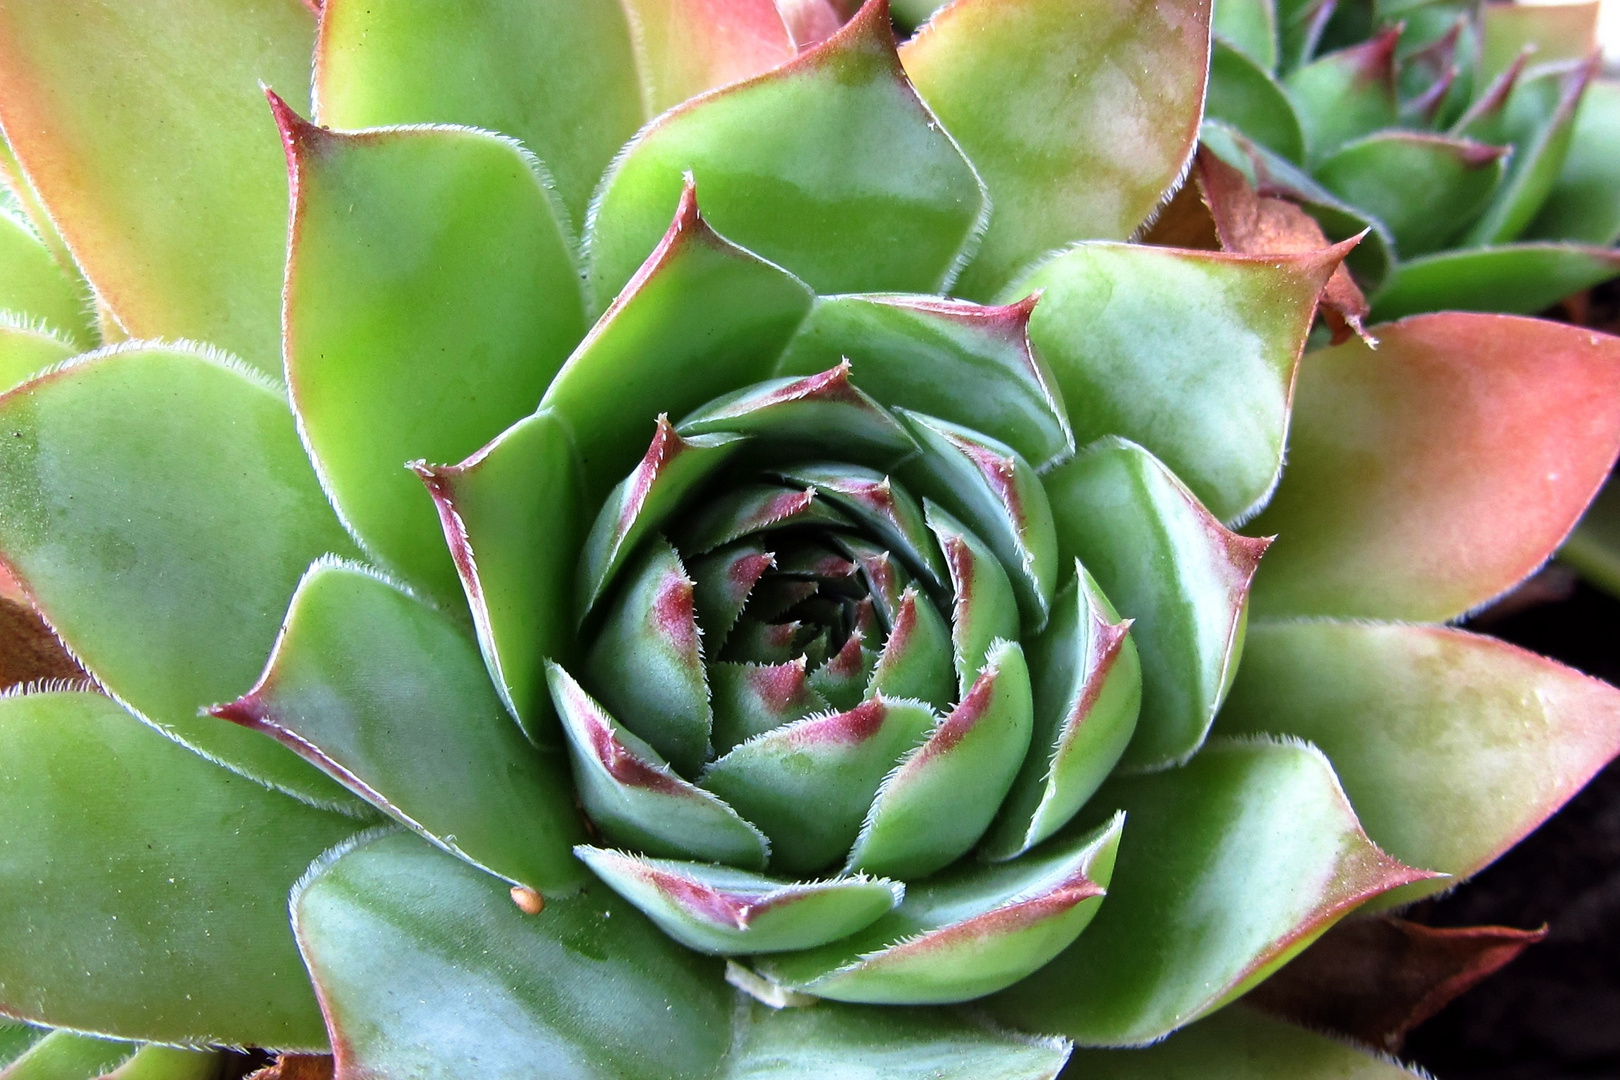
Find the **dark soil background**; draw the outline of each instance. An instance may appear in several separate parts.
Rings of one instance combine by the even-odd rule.
[[[1522,929],[1549,925],[1549,936],[1410,1034],[1403,1055],[1443,1080],[1578,1080],[1620,1077],[1620,761],[1609,766],[1566,807],[1502,859],[1455,892],[1408,915],[1435,925],[1506,925]],[[1574,585],[1569,597],[1492,619],[1489,612],[1470,628],[1498,636],[1620,686],[1620,602],[1584,585]],[[1552,589],[1562,592],[1554,568]]]

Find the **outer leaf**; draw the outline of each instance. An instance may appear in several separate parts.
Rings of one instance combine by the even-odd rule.
[[[364,0],[323,0],[315,66],[315,95],[319,122],[342,130],[415,123],[453,123],[488,129],[519,139],[544,161],[568,215],[571,236],[583,230],[588,200],[613,155],[646,117],[626,10],[619,0],[483,0],[475,5],[448,0],[393,0],[383,5]]]
[[[1396,265],[1382,287],[1373,295],[1373,314],[1376,319],[1395,319],[1429,311],[1470,310],[1530,315],[1538,313],[1562,299],[1620,274],[1620,255],[1610,248],[1551,242],[1454,249]]]
[[[1248,654],[1219,730],[1297,735],[1318,743],[1329,756],[1370,836],[1401,860],[1466,878],[1495,859],[1548,817],[1620,750],[1620,690],[1502,642],[1450,629],[1326,622],[1260,623],[1253,626]],[[1389,896],[1389,902],[1406,901],[1450,884],[1433,880]]]
[[[124,330],[134,337],[196,338],[224,347],[275,378],[281,377],[279,297],[286,236],[286,185],[270,117],[259,92],[260,83],[283,87],[296,108],[304,109],[312,35],[310,13],[294,0],[138,0],[132,3],[74,0],[43,4],[14,0],[0,7],[0,119],[14,152],[97,294]]]
[[[4,1080],[89,1080],[113,1069],[134,1052],[135,1047],[129,1043],[66,1031],[55,1031],[44,1037],[0,1074]]]
[[[707,213],[726,235],[798,275],[821,293],[868,291],[937,291],[948,285],[981,215],[985,195],[972,167],[915,94],[899,66],[885,0],[869,0],[859,15],[827,41],[763,76],[677,107],[646,128],[621,156],[598,196],[589,239],[589,282],[599,305],[620,290],[654,245],[687,175],[701,185]]]
[[[65,341],[82,349],[90,346],[96,339],[91,320],[86,317],[91,298],[84,292],[84,283],[64,270],[46,246],[22,220],[9,213],[0,213],[0,310],[14,313],[26,320],[38,320]]]
[[[1178,1032],[1151,1047],[1127,1051],[1081,1050],[1072,1058],[1078,1075],[1097,1080],[1291,1080],[1308,1077],[1336,1080],[1407,1080],[1422,1075],[1327,1037],[1268,1017],[1238,1004]]]
[[[198,713],[200,708],[235,696],[253,683],[270,649],[289,598],[309,562],[326,552],[352,550],[307,464],[281,394],[231,364],[195,349],[142,345],[103,353],[0,398],[0,550],[5,561],[73,652],[109,691],[167,734],[244,774],[305,798],[359,804],[338,786],[271,740]]]
[[[542,183],[518,147],[496,137],[455,129],[382,131],[352,136],[335,135],[307,123],[273,98],[285,141],[294,193],[285,303],[285,350],[289,388],[317,469],[346,524],[379,559],[440,599],[459,599],[460,590],[432,504],[403,463],[415,459],[458,461],[531,409],[586,328],[575,265]]]
[[[1305,137],[1289,97],[1267,69],[1228,42],[1217,38],[1212,47],[1210,84],[1205,116],[1231,124],[1291,161],[1303,162],[1305,155]],[[1217,5],[1217,12],[1226,6],[1224,2]]]
[[[467,598],[481,650],[498,693],[534,742],[556,742],[542,665],[546,658],[572,662],[576,639],[572,615],[578,552],[586,525],[577,463],[566,428],[553,412],[545,410],[523,419],[457,466],[415,466],[432,495]]]
[[[1400,30],[1393,27],[1360,44],[1331,53],[1286,75],[1284,83],[1304,132],[1308,158],[1319,161],[1347,142],[1395,124],[1398,115],[1394,68],[1394,56]]]
[[[1620,238],[1620,137],[1620,82],[1597,78],[1587,85],[1576,114],[1572,138],[1562,170],[1538,215],[1526,231],[1526,237],[1578,240],[1600,245],[1610,245]]]
[[[793,58],[797,51],[783,13],[772,0],[623,0],[636,50],[646,114],[652,117],[708,89],[748,78]]]
[[[1416,132],[1392,131],[1375,134],[1342,147],[1317,165],[1315,178],[1338,197],[1375,215],[1388,226],[1404,259],[1435,252],[1462,230],[1487,203],[1503,177],[1503,158],[1510,148],[1487,146],[1469,141]]]
[[[958,294],[979,299],[997,294],[1020,269],[1044,252],[1075,239],[1125,239],[1145,220],[1182,171],[1193,149],[1203,98],[1209,46],[1209,4],[1204,0],[1107,0],[1079,8],[1061,0],[960,0],[939,13],[903,50],[902,60],[923,96],[962,145],[988,185],[993,212],[983,245],[956,285]]]
[[[1212,29],[1215,34],[1244,54],[1260,67],[1269,72],[1277,69],[1279,47],[1276,4],[1274,0],[1218,0],[1212,13]]]
[[[363,568],[318,562],[298,587],[282,631],[258,684],[240,700],[214,709],[213,714],[273,736],[379,808],[459,857],[517,884],[547,892],[573,889],[583,877],[568,850],[582,835],[562,761],[531,746],[500,704],[469,635],[449,617]]]
[[[883,404],[916,410],[981,431],[1010,445],[1038,467],[1045,467],[1073,452],[1073,436],[1049,369],[1031,348],[1027,331],[1033,301],[992,308],[920,297],[842,296],[819,298],[777,367],[778,374],[809,374],[843,358],[851,359],[855,382]]]
[[[1303,365],[1289,467],[1276,498],[1252,528],[1281,536],[1256,584],[1256,611],[1268,615],[1330,615],[1426,621],[1450,619],[1503,592],[1533,571],[1567,534],[1603,480],[1620,446],[1620,340],[1559,324],[1502,316],[1446,313],[1413,318],[1377,328],[1378,350],[1355,341],[1310,355]]]
[[[74,355],[75,347],[51,331],[3,313],[0,317],[0,392],[10,389]]]
[[[585,470],[587,502],[593,506],[633,467],[645,444],[647,423],[662,412],[681,417],[720,394],[768,377],[775,358],[795,331],[812,301],[810,292],[799,280],[719,237],[698,214],[695,187],[687,186],[664,239],[557,375],[541,402],[568,425]]]
[[[1404,866],[1379,850],[1363,833],[1325,756],[1310,746],[1262,741],[1224,741],[1210,745],[1183,768],[1144,777],[1113,781],[1097,795],[1097,806],[1123,806],[1129,825],[1104,905],[1087,933],[1055,961],[991,1002],[992,1013],[1023,1026],[1066,1033],[1084,1045],[1145,1045],[1208,1012],[1282,962],[1351,909],[1373,896],[1430,875]]]
[[[326,1034],[286,924],[285,893],[310,860],[360,827],[353,819],[309,807],[234,776],[152,732],[106,698],[88,693],[50,693],[0,699],[0,819],[33,823],[0,839],[0,926],[0,1007],[9,1015],[81,1030],[182,1043],[221,1042],[287,1048],[324,1048]]]
[[[594,872],[677,941],[700,952],[719,955],[767,952],[816,947],[864,928],[894,908],[904,894],[904,886],[884,879],[859,876],[804,883],[794,883],[710,864],[658,860],[582,845],[576,852]]]
[[[320,866],[293,896],[293,917],[298,939],[327,1011],[339,1075],[408,1076],[422,1080],[465,1080],[470,1062],[486,1080],[529,1080],[540,1075],[612,1080],[709,1080],[728,1046],[732,997],[721,980],[719,966],[678,946],[603,886],[576,898],[549,900],[540,915],[526,916],[512,903],[503,884],[405,834],[371,840]]]
[[[1078,557],[1122,615],[1130,619],[1142,669],[1142,697],[1139,720],[1122,762],[1131,767],[1156,767],[1186,759],[1201,745],[1231,679],[1241,653],[1249,582],[1268,543],[1228,532],[1167,469],[1147,451],[1122,439],[1107,437],[1047,478],[1064,563],[1071,566]]]
[[[1030,324],[1031,338],[1053,368],[1081,445],[1107,435],[1123,435],[1154,451],[1224,520],[1244,517],[1267,498],[1280,472],[1297,362],[1316,310],[1317,298],[1347,249],[1335,247],[1298,255],[1239,256],[1128,245],[1081,244],[1043,264],[1015,287],[1015,291],[1044,290]]]

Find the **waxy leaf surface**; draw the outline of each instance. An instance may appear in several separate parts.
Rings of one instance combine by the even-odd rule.
[[[1290,161],[1303,162],[1305,155],[1305,140],[1299,119],[1286,93],[1268,70],[1227,42],[1216,38],[1212,47],[1210,83],[1205,116],[1233,125]],[[1215,6],[1217,13],[1227,7],[1224,0]]]
[[[1397,319],[1429,311],[1468,310],[1533,315],[1574,294],[1620,274],[1620,255],[1615,249],[1557,242],[1524,242],[1504,245],[1453,249],[1396,265],[1372,298],[1373,319]]]
[[[0,1075],[5,1080],[91,1080],[115,1068],[135,1051],[135,1046],[130,1043],[67,1031],[53,1031],[35,1043]]]
[[[1576,114],[1572,139],[1558,178],[1525,236],[1539,238],[1576,240],[1599,245],[1612,245],[1620,235],[1620,82],[1610,79],[1597,79],[1588,84]]]
[[[706,90],[748,78],[795,57],[795,41],[784,16],[796,6],[788,0],[779,5],[771,0],[621,0],[629,20],[647,116],[655,116]],[[813,18],[815,8],[825,9],[826,0],[802,1],[795,5]]]
[[[8,212],[0,214],[0,310],[14,314],[27,321],[37,320],[65,341],[84,349],[97,340],[87,312],[90,300],[82,281],[65,271],[45,245],[21,219]]]

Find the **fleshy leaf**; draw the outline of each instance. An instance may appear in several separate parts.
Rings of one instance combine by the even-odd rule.
[[[788,481],[810,487],[856,522],[873,538],[901,559],[911,572],[921,577],[931,589],[943,589],[946,579],[946,568],[929,532],[922,508],[905,488],[894,484],[888,476],[863,467],[829,462],[797,465],[781,473]]]
[[[1572,326],[1510,316],[1442,313],[1379,326],[1377,351],[1358,341],[1310,354],[1302,364],[1288,469],[1272,504],[1251,527],[1280,537],[1255,585],[1257,615],[1317,615],[1433,621],[1451,619],[1503,592],[1534,571],[1569,531],[1605,477],[1620,445],[1620,341]]]
[[[1524,236],[1537,238],[1577,240],[1599,245],[1610,245],[1620,238],[1620,146],[1620,83],[1610,79],[1594,79],[1587,87],[1576,114],[1572,139],[1560,175]]]
[[[1275,71],[1278,63],[1278,15],[1275,0],[1219,0],[1214,6],[1211,18],[1212,31],[1219,38],[1241,52],[1255,64],[1267,71]]]
[[[993,551],[1009,575],[1025,627],[1037,630],[1045,622],[1056,583],[1058,553],[1052,511],[1040,478],[1026,460],[1007,445],[966,428],[920,414],[901,411],[901,416],[923,450],[900,474],[915,491],[941,505],[973,529]]]
[[[714,714],[714,748],[721,754],[757,735],[830,708],[828,702],[807,683],[807,661],[802,657],[777,664],[718,663],[710,665],[708,671]]]
[[[1560,557],[1574,566],[1584,577],[1613,594],[1620,595],[1620,487],[1611,478],[1589,507],[1585,515],[1560,552]]]
[[[1123,807],[1129,824],[1103,909],[1086,934],[1054,962],[991,1002],[992,1014],[1017,1025],[1067,1034],[1083,1045],[1135,1046],[1148,1044],[1216,1007],[1281,963],[1351,909],[1382,892],[1432,875],[1403,865],[1379,850],[1362,830],[1324,754],[1300,743],[1225,740],[1210,744],[1186,766],[1148,776],[1114,780],[1098,793],[1094,805]]]
[[[498,693],[533,742],[555,744],[556,730],[542,665],[546,658],[572,663],[577,636],[572,615],[579,548],[586,528],[577,464],[566,428],[551,411],[542,411],[521,420],[462,463],[444,466],[414,465],[433,498],[466,595],[481,650]]]
[[[11,317],[9,313],[0,313],[0,393],[8,390],[73,356],[77,350],[67,341],[42,327]],[[0,270],[0,281],[4,281],[3,270]]]
[[[816,947],[860,930],[889,912],[904,894],[904,886],[884,879],[860,876],[796,883],[710,864],[651,859],[583,845],[577,849],[580,858],[611,887],[677,941],[700,952],[721,955],[772,952]]]
[[[733,998],[720,978],[719,964],[684,950],[603,886],[577,897],[549,900],[539,915],[525,915],[513,904],[505,885],[407,835],[391,835],[365,843],[321,864],[293,895],[293,919],[300,946],[329,1013],[339,1075],[409,1076],[426,1080],[465,1080],[470,1061],[484,1080],[531,1080],[537,1075],[572,1075],[601,1080],[711,1080],[728,1045]]]
[[[1394,69],[1395,50],[1401,30],[1392,27],[1359,44],[1326,55],[1288,74],[1283,81],[1304,133],[1308,159],[1320,161],[1346,143],[1397,123],[1397,98]]]
[[[90,346],[96,339],[91,320],[86,317],[91,299],[84,290],[84,283],[66,272],[31,228],[10,213],[0,212],[0,311],[15,313],[27,322],[38,321],[68,344],[82,349]]]
[[[976,259],[964,271],[955,292],[977,300],[997,294],[1020,269],[1044,252],[1079,238],[1124,240],[1146,219],[1181,172],[1194,147],[1203,100],[1209,44],[1208,0],[1115,0],[1087,5],[1082,18],[1066,0],[959,0],[943,10],[903,48],[902,60],[922,95],[986,180],[994,212]]]
[[[1504,157],[1511,149],[1419,132],[1381,132],[1343,146],[1317,165],[1314,177],[1337,196],[1372,213],[1388,226],[1404,260],[1439,250],[1482,210],[1501,181]]]
[[[958,692],[965,695],[979,675],[994,641],[1019,639],[1020,624],[1016,598],[1006,571],[983,540],[931,501],[924,504],[927,523],[935,535],[948,567],[952,594],[951,637]]]
[[[0,926],[0,1009],[31,1021],[115,1035],[177,1042],[324,1048],[327,1036],[286,922],[286,892],[316,855],[360,829],[363,823],[300,803],[235,776],[142,726],[106,697],[86,693],[41,693],[0,699],[0,817],[35,827],[10,830],[0,845]]]
[[[775,557],[758,538],[753,537],[691,560],[689,569],[694,582],[694,599],[699,623],[707,637],[709,654],[718,656],[757,583],[775,563]]]
[[[871,699],[841,713],[813,716],[762,734],[730,751],[707,768],[700,782],[742,812],[771,839],[773,868],[789,874],[813,873],[841,859],[858,834],[864,816],[886,773],[935,726],[933,712],[922,703]]]
[[[1045,467],[1073,452],[1073,437],[1047,365],[1031,349],[1027,333],[1032,301],[991,308],[924,297],[882,296],[820,297],[776,368],[779,374],[810,374],[847,357],[852,364],[855,383],[882,403],[920,411],[989,434],[1015,448],[1038,467]]]
[[[1537,826],[1620,751],[1620,690],[1495,639],[1444,628],[1328,622],[1261,622],[1252,627],[1249,651],[1218,730],[1296,735],[1317,743],[1328,754],[1370,836],[1399,859],[1463,878],[1477,872]],[[1434,880],[1389,896],[1389,902],[1403,902],[1451,884]]]
[[[1620,274],[1620,255],[1610,248],[1551,242],[1526,242],[1496,246],[1459,248],[1397,264],[1372,299],[1375,320],[1395,319],[1430,311],[1469,310],[1534,315],[1563,299]]]
[[[866,691],[868,695],[881,694],[891,698],[906,698],[924,701],[937,710],[946,710],[955,696],[956,682],[950,629],[931,601],[913,585],[904,591]]]
[[[676,216],[660,244],[565,364],[541,401],[568,425],[585,470],[587,500],[593,506],[633,467],[642,448],[648,422],[661,412],[681,417],[722,393],[768,378],[774,362],[808,310],[813,296],[801,281],[718,236],[698,214],[696,189],[689,184],[682,193]]]
[[[1302,163],[1305,156],[1305,138],[1298,118],[1287,94],[1268,71],[1235,47],[1217,37],[1212,46],[1210,83],[1205,115],[1237,127],[1285,158]],[[1217,13],[1227,6],[1228,0],[1216,4]]]
[[[856,707],[873,681],[874,671],[878,657],[875,651],[866,645],[866,634],[858,629],[851,632],[840,648],[816,668],[808,678],[809,685],[826,699],[834,709],[847,711]],[[822,636],[826,649],[831,650],[828,632],[824,630]],[[805,645],[805,653],[811,660],[812,645]],[[808,867],[795,871],[803,872]]]
[[[1337,1040],[1265,1016],[1239,1004],[1181,1030],[1153,1046],[1129,1050],[1077,1050],[1072,1060],[1075,1072],[1089,1080],[1295,1080],[1302,1077],[1332,1078],[1336,1080],[1411,1080],[1422,1075]]]
[[[15,1062],[0,1072],[4,1080],[90,1080],[108,1073],[133,1054],[137,1048],[131,1043],[60,1030],[52,1032],[37,1042]]]
[[[626,11],[619,0],[485,0],[471,5],[450,0],[394,0],[382,5],[363,0],[323,0],[315,66],[315,95],[319,122],[342,130],[419,123],[452,123],[487,129],[519,139],[544,162],[570,218],[570,235],[579,236],[594,186],[618,149],[646,118]]]
[[[704,763],[713,722],[694,598],[694,586],[674,548],[658,537],[626,575],[626,582],[607,613],[585,660],[585,677],[595,696],[625,727],[648,743],[680,774],[694,776]]]
[[[1590,2],[1550,5],[1493,5],[1480,8],[1479,14],[1481,37],[1476,76],[1477,83],[1483,86],[1512,65],[1527,46],[1531,49],[1530,58],[1535,65],[1586,59],[1598,46],[1599,3]]]
[[[379,560],[442,601],[458,602],[461,592],[433,505],[404,463],[411,460],[457,461],[476,451],[491,435],[528,414],[587,327],[576,269],[544,186],[519,148],[506,139],[462,129],[409,129],[338,135],[309,124],[272,97],[285,142],[294,194],[286,284],[284,345],[289,386],[315,466],[345,523]]]
[[[1250,582],[1268,543],[1226,530],[1164,465],[1140,446],[1112,436],[1098,441],[1047,479],[1064,564],[1080,561],[1122,616],[1133,620],[1132,632],[1142,667],[1142,697],[1137,726],[1122,763],[1132,767],[1156,767],[1184,760],[1201,745],[1239,662]]]
[[[449,617],[361,567],[317,562],[295,593],[281,634],[257,685],[239,700],[212,709],[214,715],[271,735],[390,815],[456,855],[510,881],[538,891],[568,891],[583,878],[569,851],[582,834],[561,757],[534,749],[501,705],[470,636]]]
[[[1053,617],[1043,632],[1028,645],[1034,700],[1034,724],[1030,751],[981,850],[991,860],[1016,858],[1067,824],[1113,770],[1135,730],[1142,697],[1141,665],[1128,620],[1121,620],[1088,572],[1076,563],[1076,577],[1055,597]]]
[[[738,547],[733,542],[770,528],[816,525],[847,526],[851,523],[814,490],[800,487],[788,488],[764,483],[752,484],[744,483],[732,487],[683,514],[674,529],[677,544],[684,553],[702,556],[724,549],[727,563],[755,545],[757,541]],[[744,589],[724,606],[733,609],[718,629],[724,631],[740,610],[748,591]],[[746,583],[750,589],[758,576],[755,564],[733,565],[753,576]],[[732,583],[740,589],[744,583],[742,578]]]
[[[762,76],[676,107],[642,131],[621,156],[598,194],[589,239],[589,283],[600,306],[617,293],[655,244],[687,175],[701,187],[707,214],[725,235],[804,279],[820,293],[879,291],[934,292],[947,286],[981,216],[984,193],[973,168],[916,95],[899,67],[885,0],[868,0],[859,14],[830,39]]]
[[[142,1047],[131,1057],[99,1080],[216,1080],[222,1070],[223,1054],[217,1050],[184,1048],[150,1044]]]
[[[1072,834],[1018,861],[987,867],[970,863],[909,887],[902,905],[861,933],[819,949],[763,959],[760,966],[770,978],[796,989],[831,999],[889,1004],[944,1003],[971,1000],[999,990],[1039,969],[1074,941],[1094,918],[1113,869],[1124,817],[1118,815],[1095,832]]]
[[[553,699],[569,739],[578,796],[589,818],[610,838],[653,855],[726,863],[748,869],[763,869],[770,848],[764,834],[719,798],[677,776],[650,746],[625,729],[582,689],[565,670],[553,662],[547,668]]]
[[[587,536],[581,556],[576,589],[576,611],[583,620],[606,593],[640,543],[659,530],[696,488],[708,481],[742,445],[742,439],[729,435],[708,435],[682,439],[661,413],[657,418],[654,438],[640,464],[610,492]]]
[[[1321,293],[1347,249],[1339,246],[1302,254],[1250,256],[1170,250],[1139,245],[1092,243],[1078,245],[1041,266],[1016,286],[1016,291],[1043,290],[1030,325],[1031,338],[1052,367],[1082,446],[1106,435],[1122,435],[1148,448],[1180,476],[1221,520],[1233,520],[1252,512],[1270,493],[1281,468],[1296,366]]]
[[[958,706],[942,719],[923,744],[908,754],[881,784],[847,862],[851,869],[909,880],[924,877],[947,866],[973,847],[989,826],[1030,749],[1033,709],[1029,670],[1018,644],[1002,641],[991,649],[982,673]]]
[[[131,336],[197,339],[222,346],[277,380],[281,377],[280,294],[286,239],[286,175],[260,84],[282,87],[303,110],[314,27],[308,10],[292,2],[142,0],[111,6],[92,0],[64,0],[48,4],[23,4],[0,11],[0,123],[29,180],[118,325]]]
[[[358,800],[274,741],[199,713],[199,708],[236,697],[257,678],[297,582],[310,563],[324,553],[353,551],[308,465],[282,394],[215,354],[172,346],[140,345],[109,350],[0,398],[0,555],[80,661],[120,701],[173,737],[240,772],[304,798],[359,806]]]
[[[636,50],[643,98],[648,116],[655,116],[704,91],[754,76],[796,56],[795,42],[778,4],[768,0],[623,0]]]
[[[7,1019],[0,1019],[0,1069],[10,1064],[29,1049],[51,1033],[48,1029]]]

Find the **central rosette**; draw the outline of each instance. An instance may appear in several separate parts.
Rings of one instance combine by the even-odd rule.
[[[1066,827],[1118,760],[1136,723],[1141,673],[1126,629],[1078,562],[1061,574],[1050,509],[1038,472],[1016,451],[990,436],[919,413],[883,407],[857,386],[849,362],[816,375],[757,384],[714,401],[673,426],[662,416],[644,459],[611,493],[588,532],[578,578],[582,656],[573,672],[550,665],[551,692],[568,734],[582,806],[608,846],[578,849],[598,875],[685,945],[714,954],[753,954],[767,984],[850,1001],[964,1001],[1027,976],[1072,941],[1094,914],[1112,866],[1118,819]]]

